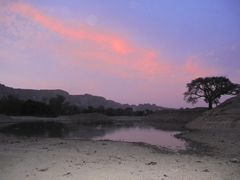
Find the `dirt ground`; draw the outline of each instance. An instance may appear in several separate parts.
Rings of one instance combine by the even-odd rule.
[[[163,151],[141,144],[121,142],[101,141],[68,140],[57,138],[32,138],[8,136],[0,134],[0,180],[53,180],[59,179],[62,180],[75,180],[79,179],[90,180],[120,180],[124,179],[131,180],[165,180],[169,179],[174,180],[200,180],[204,179],[221,180],[240,180],[240,164],[236,162],[231,162],[230,158],[226,156],[196,154],[194,153],[176,153]]]

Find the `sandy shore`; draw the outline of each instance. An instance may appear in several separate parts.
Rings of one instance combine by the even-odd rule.
[[[41,138],[31,138],[8,136],[0,134],[0,179],[5,180],[77,180],[81,179],[86,180],[168,180],[201,180],[205,179],[210,180],[240,180],[240,163],[229,162],[229,157],[209,155],[187,154],[164,152],[151,147],[138,144],[121,142],[99,141],[67,140],[56,138],[43,139]]]

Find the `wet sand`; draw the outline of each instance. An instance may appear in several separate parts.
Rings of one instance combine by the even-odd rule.
[[[76,180],[80,179],[89,180],[166,180],[201,180],[205,179],[212,180],[240,180],[240,164],[230,161],[229,156],[221,156],[214,154],[203,155],[204,153],[197,154],[193,152],[177,153],[162,151],[156,148],[135,143],[100,141],[68,140],[57,138],[32,138],[8,136],[0,133],[0,180],[54,180],[58,179],[63,180]]]
[[[240,131],[238,128],[226,129],[222,128],[224,129],[209,129],[195,130],[189,133],[184,133],[179,135],[179,137],[195,142],[199,144],[203,147],[205,147],[206,151],[202,153],[213,155],[213,156],[224,157],[232,158],[234,157],[239,159],[240,162]]]

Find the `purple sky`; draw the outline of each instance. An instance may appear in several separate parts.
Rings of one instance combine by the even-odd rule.
[[[186,90],[186,84],[197,77],[216,76],[227,76],[233,83],[240,83],[240,0],[200,0],[196,1],[188,0],[89,0],[52,0],[44,1],[30,0],[22,1],[0,0],[0,83],[15,88],[46,89],[62,89],[67,91],[71,94],[83,94],[87,93],[104,97],[121,103],[135,104],[144,103],[156,104],[161,106],[178,108],[183,107],[193,107],[183,100],[183,94]],[[208,106],[201,102],[194,106]]]

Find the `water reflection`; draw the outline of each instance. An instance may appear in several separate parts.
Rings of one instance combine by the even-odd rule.
[[[9,125],[0,129],[0,132],[3,133],[16,135],[20,136],[35,137],[45,137],[49,138],[58,137],[63,137],[70,133],[67,127],[64,123],[58,122],[48,122],[38,121],[36,122],[23,122]]]
[[[121,141],[130,142],[140,142],[176,151],[179,150],[187,150],[187,143],[181,139],[177,139],[174,135],[181,133],[180,131],[166,131],[154,128],[150,126],[146,126],[138,124],[127,125],[108,125],[102,126],[104,125],[93,126],[73,125],[69,126],[70,132],[68,135],[68,138],[75,139],[80,139],[103,140]]]
[[[108,125],[84,125],[68,123],[66,124],[59,122],[53,122],[39,121],[37,122],[24,122],[10,125],[0,129],[0,132],[10,134],[31,137],[47,137],[45,138],[54,137],[61,137],[73,139],[79,139],[102,140],[122,141],[131,142],[140,142],[165,148],[176,151],[177,150],[187,150],[187,145],[185,141],[176,138],[173,136],[181,132],[177,131],[166,131],[154,128],[149,126],[138,124],[134,124]]]
[[[116,141],[137,142],[141,142],[165,148],[172,150],[186,150],[186,144],[187,143],[182,140],[175,138],[174,135],[181,133],[178,131],[165,131],[153,128],[154,127],[145,127],[135,126],[137,127],[133,127],[129,128],[123,127],[119,129],[115,129],[114,131],[109,132],[103,136],[92,138],[94,140],[111,140]]]
[[[106,125],[105,128],[98,128],[102,125],[95,126],[97,125],[84,125],[72,124],[68,124],[68,129],[70,130],[68,134],[68,135],[64,136],[67,138],[78,139],[91,139],[95,137],[98,137],[103,136],[107,133],[108,129]]]

